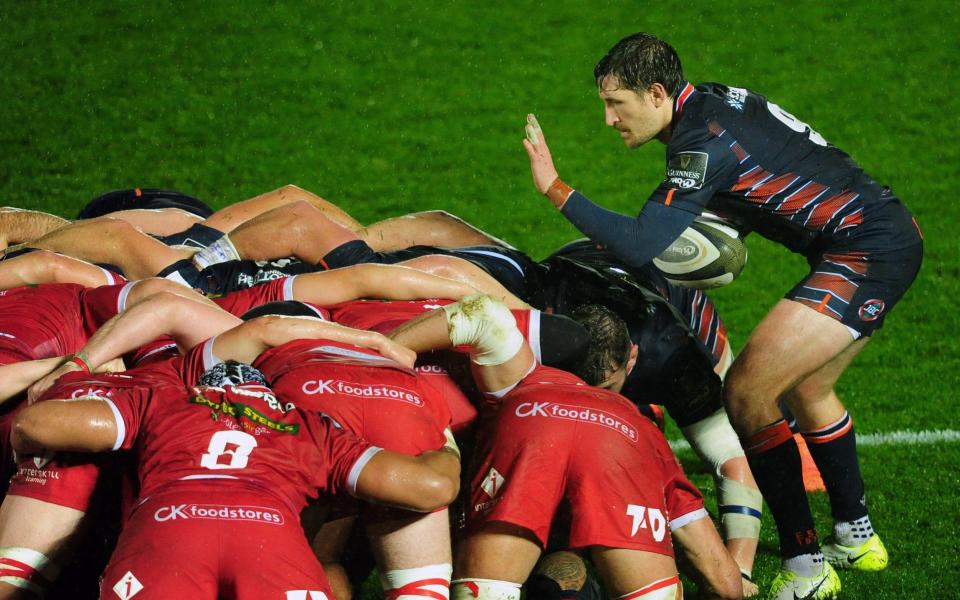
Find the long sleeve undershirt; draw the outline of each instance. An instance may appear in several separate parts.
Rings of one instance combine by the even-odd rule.
[[[655,202],[647,202],[636,218],[611,211],[595,204],[576,189],[568,198],[561,211],[563,215],[590,239],[600,243],[630,265],[637,267],[643,266],[660,254],[693,222],[696,215],[685,210],[674,208]]]

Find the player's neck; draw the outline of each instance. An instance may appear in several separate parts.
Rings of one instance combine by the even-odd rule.
[[[667,104],[668,112],[665,112],[664,117],[666,121],[663,127],[655,137],[659,141],[665,145],[668,144],[672,136],[672,127],[675,115],[673,111],[673,100]]]

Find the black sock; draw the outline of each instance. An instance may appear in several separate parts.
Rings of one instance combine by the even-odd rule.
[[[857,458],[855,434],[850,416],[846,413],[837,421],[815,431],[803,433],[808,449],[820,472],[830,499],[832,516],[839,521],[854,521],[867,515],[864,485]]]
[[[763,496],[777,525],[780,542],[781,557],[788,558],[804,554],[814,554],[820,551],[815,527],[803,483],[801,458],[798,447],[785,420],[782,419],[752,435],[744,444],[748,462]]]

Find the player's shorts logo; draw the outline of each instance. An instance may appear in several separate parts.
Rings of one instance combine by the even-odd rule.
[[[501,474],[492,466],[480,485],[481,490],[491,499],[486,501],[481,501],[474,506],[474,511],[478,512],[490,510],[499,500],[497,497],[505,484],[505,477]]]
[[[882,313],[885,307],[884,301],[879,299],[871,299],[862,304],[859,310],[859,318],[863,321],[872,321],[878,318]]]
[[[131,571],[127,571],[116,584],[112,588],[115,594],[122,600],[129,600],[145,588],[138,579],[133,575]]]

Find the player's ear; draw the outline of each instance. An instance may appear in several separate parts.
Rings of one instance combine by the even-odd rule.
[[[629,375],[634,368],[638,360],[639,349],[637,344],[631,344],[629,356],[626,366],[626,374]]]
[[[662,105],[670,100],[670,94],[662,84],[658,83],[653,83],[646,89],[650,95],[655,107],[659,108]]]

